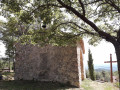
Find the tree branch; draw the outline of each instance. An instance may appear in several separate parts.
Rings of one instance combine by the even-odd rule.
[[[98,34],[94,32],[91,32],[88,30],[79,26],[79,25],[74,22],[63,22],[65,23],[61,23],[54,28],[53,30],[55,30],[60,26],[64,24],[66,25],[67,24],[72,24],[79,28],[80,33],[78,34],[83,34],[83,32],[90,35],[98,36]],[[71,27],[72,27],[72,28],[77,30],[77,29],[73,27],[69,25]],[[81,31],[82,30],[84,31]]]
[[[110,5],[120,13],[120,9],[119,6],[118,6],[113,2],[115,1],[109,0],[105,0],[107,4],[108,3]]]
[[[63,6],[61,6],[54,4],[43,4],[45,5],[40,5],[31,12],[31,15],[33,13],[40,8],[41,8],[50,7],[48,6],[56,7],[63,8]]]
[[[83,2],[80,0],[78,0],[81,6],[83,11],[83,15],[85,16],[85,8]]]
[[[67,0],[70,2],[70,7],[72,3],[71,0]]]
[[[71,11],[77,16],[81,19],[86,23],[92,27],[99,35],[100,36],[104,39],[105,39],[110,42],[115,42],[115,39],[109,34],[99,29],[94,23],[89,20],[84,16],[80,14],[77,10],[72,7],[69,6],[65,4],[60,0],[57,0],[62,6]]]
[[[120,44],[120,27],[119,30],[117,32],[117,40]]]
[[[102,0],[94,0],[96,1],[92,1],[88,3],[84,4],[85,5],[93,4],[97,3],[101,1],[104,1]]]

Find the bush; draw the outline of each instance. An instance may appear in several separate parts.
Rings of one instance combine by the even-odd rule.
[[[106,71],[95,71],[95,74],[96,78],[95,76],[96,80],[101,80],[107,82],[111,81],[110,80],[110,72]]]
[[[104,79],[105,82],[110,82],[110,76],[106,76]]]
[[[96,78],[96,80],[100,80],[101,79],[101,75],[100,72],[95,72]]]
[[[96,72],[95,70],[95,79],[97,80],[101,80],[106,82],[110,82],[110,78],[111,80],[110,75],[110,71],[106,71],[102,70],[101,72],[101,70],[97,70]],[[86,70],[86,78],[90,78],[88,70]],[[113,74],[113,75],[118,77],[118,72],[116,70]]]
[[[86,72],[86,78],[89,78],[89,73],[87,69]]]

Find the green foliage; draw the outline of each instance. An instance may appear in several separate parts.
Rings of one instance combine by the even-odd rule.
[[[5,69],[3,68],[7,68],[8,70],[9,66],[9,60],[5,58],[2,58],[0,61],[0,70]],[[11,70],[13,66],[13,62],[10,61],[10,68]]]
[[[83,18],[78,16],[75,12],[71,11],[74,9],[68,9],[71,7],[78,11],[79,15],[85,14],[85,18],[88,20],[92,21],[98,28],[100,30],[111,35],[112,37],[117,36],[117,34],[116,29],[118,32],[119,20],[119,12],[116,11],[118,10],[111,5],[115,5],[114,4],[119,8],[119,3],[120,1],[114,1],[110,0],[110,1],[105,0],[101,1],[87,0],[82,0],[81,3],[77,0],[59,0],[63,2],[63,4],[70,6],[69,7],[69,8],[63,6],[59,1],[55,0],[30,0],[2,0],[2,7],[1,5],[2,10],[4,10],[10,15],[6,18],[8,19],[12,17],[14,17],[17,21],[17,23],[12,25],[16,25],[22,25],[24,26],[26,32],[29,31],[30,28],[27,27],[35,27],[34,24],[39,26],[41,27],[37,28],[39,30],[37,31],[42,30],[41,25],[46,25],[49,32],[45,34],[45,37],[50,37],[46,42],[46,38],[40,38],[40,42],[42,39],[42,43],[44,42],[54,43],[58,45],[62,45],[64,41],[66,44],[67,42],[66,38],[68,41],[72,41],[71,43],[73,43],[73,40],[72,38],[77,37],[79,40],[79,37],[90,37],[90,39],[89,43],[93,45],[97,45],[103,38],[106,39],[104,35],[99,33],[94,29],[93,25],[90,25],[90,23],[86,22],[84,18],[84,21]],[[35,37],[31,39],[31,42],[34,43],[39,42],[39,40],[37,36],[39,35],[31,35]],[[27,36],[22,36],[20,37],[24,40],[28,37],[28,39],[30,35],[25,35]],[[60,34],[63,32],[64,30],[64,34]],[[33,31],[36,30],[32,28]],[[68,39],[68,38],[70,35],[70,39]],[[24,39],[22,38],[25,37],[27,37]],[[17,27],[17,31],[18,30],[18,26]],[[33,32],[35,33],[37,33],[38,32]],[[16,30],[16,29],[12,29],[15,30]],[[60,40],[59,42],[57,41]],[[67,36],[66,34],[67,32]],[[72,37],[71,35],[72,33]]]
[[[29,12],[23,12],[20,16],[20,20],[26,23],[27,24],[31,23],[33,21],[33,17],[31,16]]]
[[[115,76],[118,76],[118,71],[116,71],[112,74]]]
[[[110,72],[108,71],[101,70],[103,71],[95,71],[96,80],[101,80],[106,82],[110,82]]]
[[[96,80],[101,80],[102,78],[102,76],[100,72],[95,72],[96,78]]]
[[[106,82],[110,82],[110,78],[111,80],[110,75],[110,71],[106,71],[102,70],[103,71],[96,71],[95,69],[95,74],[96,78],[95,76],[96,80],[101,80]],[[114,73],[113,71],[113,76],[118,77],[118,72],[116,70]]]
[[[89,59],[88,62],[89,74],[91,80],[95,80],[94,72],[94,68],[92,56],[90,49],[89,48],[88,59]]]
[[[80,38],[80,35],[77,35],[77,34],[79,31],[77,27],[76,26],[69,23],[64,23],[69,21],[65,16],[62,9],[52,6],[51,6],[48,4],[59,5],[55,0],[47,1],[36,1],[32,3],[32,2],[25,1],[25,4],[24,4],[21,2],[16,1],[12,2],[16,5],[11,4],[11,1],[9,1],[3,0],[2,3],[4,4],[2,8],[5,8],[5,10],[10,12],[11,14],[12,12],[12,16],[8,17],[8,23],[6,28],[8,29],[6,30],[10,30],[9,33],[11,32],[13,33],[12,36],[19,36],[19,38],[14,38],[18,40],[19,40],[24,43],[30,43],[30,42],[35,44],[39,44],[40,41],[42,45],[46,44],[51,43],[54,45],[67,45],[74,44],[75,46],[76,40]],[[26,33],[22,33],[22,30],[20,30],[20,26],[22,26],[26,29],[25,30]],[[45,24],[47,26],[46,30],[41,27],[41,26]],[[36,26],[35,25],[40,27],[37,28],[33,28]],[[65,1],[65,3],[67,3],[69,4],[70,2]],[[18,35],[18,32],[23,34],[19,35]],[[29,30],[33,32],[31,33],[27,32],[30,31]],[[69,30],[68,28],[69,26]],[[28,4],[30,5],[27,5]],[[16,10],[17,9],[19,10]],[[61,24],[62,23],[64,24]]]
[[[2,25],[0,25],[6,29],[1,29],[1,34],[0,41],[1,39],[4,44],[5,44],[6,48],[6,53],[5,51],[6,57],[2,58],[1,64],[2,62],[2,67],[1,68],[3,69],[7,67],[8,69],[9,67],[9,62],[14,61],[15,54],[15,50],[14,46],[15,40],[13,35],[14,33],[12,32],[16,32],[16,27],[15,26],[16,22],[17,22],[15,18],[10,18],[8,23],[6,24],[7,23],[2,23]]]
[[[8,62],[4,60],[0,60],[0,69],[2,69],[6,67],[7,65],[8,67]]]
[[[89,71],[87,69],[86,71],[86,78],[90,78],[89,75]]]
[[[33,3],[29,2],[27,4],[29,3],[29,5],[28,6],[25,4],[22,4],[22,2],[16,2],[23,6],[27,10],[22,9],[18,12],[13,9],[10,10],[14,10],[12,11],[17,12],[17,14],[15,13],[11,13],[15,15],[14,16],[8,17],[8,21],[5,28],[8,30],[5,30],[4,31],[5,34],[6,32],[13,37],[14,41],[18,41],[24,44],[28,43],[35,44],[43,45],[48,44],[58,45],[62,46],[71,45],[75,45],[78,38],[79,40],[80,36],[76,35],[75,34],[72,30],[68,29],[70,30],[67,29],[68,25],[65,24],[60,24],[63,23],[64,23],[64,21],[68,22],[65,19],[64,14],[63,14],[61,9],[49,6],[48,4],[53,4],[52,1],[37,1]],[[42,25],[46,25],[46,29],[42,28]],[[5,4],[5,5],[9,3],[5,2],[1,2]],[[6,10],[10,11],[8,10],[12,7],[7,7],[10,8]],[[38,9],[34,8],[38,6]],[[69,25],[70,27],[72,25],[70,23]],[[31,3],[32,5],[33,6],[29,6]],[[72,26],[72,27],[76,27],[74,26]],[[10,2],[9,4],[11,5]],[[70,31],[69,33],[67,32]],[[43,5],[44,4],[46,5]],[[63,25],[65,26],[62,26]]]

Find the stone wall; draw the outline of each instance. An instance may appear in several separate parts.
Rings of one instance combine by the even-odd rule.
[[[81,68],[79,63],[78,65],[78,61],[80,64],[80,51],[78,54],[77,49],[81,50],[79,49],[81,48],[71,47],[60,47],[48,45],[49,46],[39,47],[31,45],[23,45],[17,44],[16,47],[16,54],[15,71],[15,79],[18,80],[31,80],[48,81],[57,81],[63,83],[68,83],[68,82],[72,85],[78,86],[79,88],[81,77]],[[78,59],[78,57],[79,58],[79,62]],[[78,56],[79,53],[79,57]]]

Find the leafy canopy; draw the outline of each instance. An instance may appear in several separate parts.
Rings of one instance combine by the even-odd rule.
[[[27,42],[44,44],[45,43],[53,43],[56,45],[65,45],[75,43],[75,39],[80,39],[80,37],[90,37],[89,43],[92,44],[96,44],[102,39],[104,39],[110,42],[112,42],[109,40],[113,38],[115,39],[119,38],[118,37],[119,25],[120,25],[119,21],[120,15],[120,0],[2,0],[2,10],[4,14],[8,20],[8,24],[9,28],[6,28],[13,31],[11,32],[15,35],[19,33],[19,38],[17,37],[19,40]],[[15,19],[15,24],[11,22],[11,18],[14,22]],[[46,28],[41,27],[46,25]],[[11,23],[14,25],[9,25]],[[108,37],[112,37],[112,38],[108,38]]]

